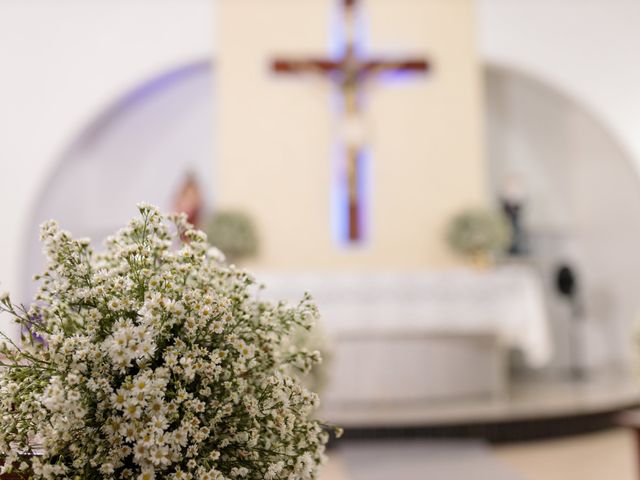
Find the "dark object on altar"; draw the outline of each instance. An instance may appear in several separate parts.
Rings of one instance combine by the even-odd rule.
[[[526,245],[526,235],[522,223],[522,214],[523,206],[521,202],[520,202],[503,198],[500,201],[502,210],[510,222],[512,230],[512,239],[507,251],[511,255],[522,255],[528,252]]]
[[[584,319],[582,303],[580,298],[579,289],[579,284],[576,273],[574,268],[567,264],[561,264],[556,268],[555,281],[556,290],[560,297],[566,301],[569,307],[570,317],[568,323],[568,327],[569,370],[571,379],[581,380],[586,378],[587,374],[584,364],[584,354],[579,335],[580,325]]]
[[[577,291],[577,287],[576,278],[573,271],[570,267],[566,265],[562,265],[558,270],[556,280],[556,286],[559,293],[571,299],[575,297]]]

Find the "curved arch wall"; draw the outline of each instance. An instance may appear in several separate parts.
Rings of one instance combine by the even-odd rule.
[[[570,95],[601,121],[633,159],[635,168],[640,169],[640,69],[637,57],[640,40],[640,3],[633,0],[546,1],[534,0],[477,0],[478,50],[485,62],[524,72],[545,81]]]
[[[18,293],[24,273],[21,266],[27,247],[24,242],[28,222],[37,198],[71,140],[108,105],[134,87],[162,73],[194,60],[209,57],[212,43],[213,6],[211,0],[135,0],[108,2],[93,0],[33,0],[0,2],[0,54],[3,76],[0,95],[0,215],[2,222],[0,241],[0,289]]]
[[[205,206],[210,207],[214,199],[213,144],[213,75],[210,61],[202,61],[171,71],[147,81],[118,101],[83,130],[62,157],[36,198],[32,214],[28,217],[23,268],[23,289],[26,298],[32,298],[35,289],[31,277],[42,270],[43,262],[38,239],[38,226],[47,219],[54,218],[66,229],[79,237],[90,237],[98,247],[103,239],[124,225],[135,213],[135,204],[144,201],[157,205],[166,212],[170,210],[187,175],[194,174],[204,195]]]
[[[631,357],[632,328],[640,308],[637,287],[640,283],[640,257],[636,254],[640,241],[640,183],[633,159],[607,127],[580,104],[560,91],[528,75],[509,69],[492,67],[486,73],[488,150],[491,190],[496,198],[508,179],[518,178],[525,193],[523,216],[528,233],[531,254],[526,259],[539,269],[547,285],[547,298],[555,338],[556,366],[560,368],[568,365],[572,321],[566,303],[559,299],[554,288],[554,273],[561,263],[569,262],[577,271],[579,288],[584,306],[584,316],[578,324],[577,331],[592,366],[625,365]]]

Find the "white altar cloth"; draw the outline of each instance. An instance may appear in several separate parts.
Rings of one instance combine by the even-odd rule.
[[[281,273],[259,273],[256,278],[268,286],[263,296],[270,299],[281,299],[294,302],[300,299],[304,291],[310,291],[319,307],[324,327],[328,334],[336,339],[378,337],[390,335],[456,334],[488,333],[495,335],[502,344],[521,351],[528,365],[534,368],[542,367],[550,360],[552,352],[549,327],[540,280],[532,269],[522,266],[506,266],[482,271],[469,270],[395,272],[361,272],[353,273],[331,272]]]

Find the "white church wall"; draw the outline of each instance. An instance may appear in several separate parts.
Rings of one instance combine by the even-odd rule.
[[[637,60],[640,43],[640,1],[629,0],[477,0],[477,14],[480,54],[488,63],[518,69],[542,79],[574,98],[602,122],[630,153],[640,168],[640,78],[640,65]]]
[[[36,198],[72,140],[103,110],[130,89],[162,73],[196,60],[210,58],[213,15],[211,0],[138,0],[116,1],[88,0],[3,0],[0,4],[0,73],[0,174],[0,290],[19,291],[27,228]]]

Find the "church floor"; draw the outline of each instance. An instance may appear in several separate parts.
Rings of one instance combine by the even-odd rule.
[[[634,440],[631,433],[621,428],[610,431],[570,438],[499,447],[494,450],[495,456],[502,462],[521,474],[528,480],[601,480],[607,479],[624,480],[636,480],[636,460],[634,456]]]
[[[380,478],[395,478],[402,480],[414,480],[430,478],[445,478],[449,480],[485,480],[601,480],[605,479],[626,480],[636,480],[633,436],[627,431],[620,428],[609,431],[555,440],[532,442],[495,447],[491,447],[478,443],[463,442],[435,443],[405,442],[360,444],[330,452],[330,460],[320,480],[376,480]],[[390,471],[395,472],[389,477]]]

